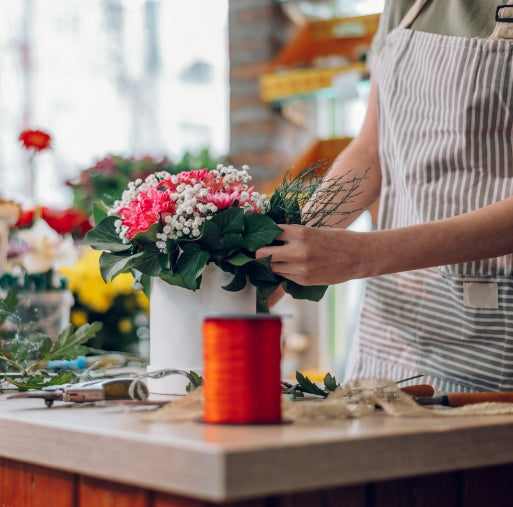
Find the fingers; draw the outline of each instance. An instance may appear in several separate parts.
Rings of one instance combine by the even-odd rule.
[[[286,255],[288,249],[286,248],[284,249],[289,243],[295,239],[295,232],[299,226],[300,229],[303,226],[291,225],[284,225],[280,224],[280,226],[284,231],[276,236],[275,240],[280,241],[281,245],[270,246],[266,246],[261,248],[256,251],[256,258],[263,258],[271,256],[274,262],[279,261],[283,255]]]

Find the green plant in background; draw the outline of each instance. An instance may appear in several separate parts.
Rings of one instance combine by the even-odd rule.
[[[204,148],[197,153],[186,152],[180,161],[174,163],[166,156],[155,156],[149,155],[140,157],[132,156],[128,157],[117,154],[110,154],[99,160],[91,167],[82,170],[77,177],[66,182],[73,192],[73,206],[92,214],[94,202],[102,200],[109,206],[119,198],[129,182],[139,178],[143,179],[150,174],[164,170],[174,174],[186,170],[194,168],[204,168],[213,169],[222,160],[211,155],[208,148]]]

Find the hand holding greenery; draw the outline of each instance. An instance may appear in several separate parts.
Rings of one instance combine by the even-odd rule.
[[[102,277],[107,281],[124,272],[131,271],[135,279],[135,285],[149,293],[150,277],[158,277],[170,284],[193,290],[200,288],[202,273],[208,263],[215,263],[220,269],[233,275],[232,281],[222,289],[230,291],[241,291],[248,281],[258,289],[257,311],[268,311],[268,297],[281,285],[285,291],[295,298],[319,301],[327,290],[326,286],[302,286],[274,274],[270,268],[270,259],[255,259],[256,250],[273,242],[281,230],[279,224],[290,223],[323,227],[327,217],[339,214],[344,217],[349,213],[342,210],[342,205],[350,202],[358,193],[357,189],[362,178],[341,177],[330,180],[329,189],[318,192],[322,176],[322,165],[318,164],[293,177],[288,174],[269,200],[249,186],[250,179],[247,165],[240,170],[220,165],[214,170],[194,170],[173,174],[163,171],[152,174],[145,179],[129,183],[121,198],[110,207],[100,203],[95,208],[94,218],[97,225],[86,235],[84,243],[101,252],[100,265]],[[315,194],[320,200],[314,211],[302,217],[302,207]],[[335,201],[329,197],[339,195],[344,190],[345,198]]]

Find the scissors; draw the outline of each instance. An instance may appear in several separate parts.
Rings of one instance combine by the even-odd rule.
[[[28,391],[14,394],[8,397],[8,399],[24,398],[39,398],[44,399],[46,407],[51,407],[55,401],[59,401],[80,403],[101,401],[108,400],[147,400],[149,393],[146,384],[140,380],[131,378],[115,378],[113,379],[102,379],[73,384],[65,384],[45,387],[40,390]]]

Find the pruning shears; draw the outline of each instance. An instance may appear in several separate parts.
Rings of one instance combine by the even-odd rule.
[[[65,384],[45,387],[40,390],[28,391],[14,394],[8,397],[8,399],[24,398],[40,398],[44,400],[47,407],[51,407],[55,401],[82,403],[109,400],[147,400],[149,393],[146,384],[140,380],[131,378],[114,378],[112,379],[101,379],[72,384]]]

